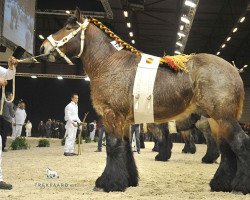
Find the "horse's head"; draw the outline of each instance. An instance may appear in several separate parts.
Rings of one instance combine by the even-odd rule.
[[[83,51],[84,45],[84,39],[85,31],[89,23],[87,19],[83,19],[81,16],[80,10],[77,8],[74,16],[69,17],[63,28],[57,32],[49,36],[43,43],[40,48],[40,53],[43,54],[48,54],[48,60],[52,62],[55,62],[59,57],[63,58],[70,64],[72,64],[70,58],[75,57],[80,57]]]

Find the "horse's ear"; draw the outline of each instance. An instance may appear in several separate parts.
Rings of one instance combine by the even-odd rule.
[[[77,19],[77,21],[81,21],[81,12],[79,8],[77,7],[76,6],[75,14],[74,14]]]

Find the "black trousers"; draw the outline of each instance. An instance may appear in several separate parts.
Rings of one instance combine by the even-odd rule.
[[[6,146],[6,144],[8,133],[9,135],[12,131],[12,125],[11,123],[7,121],[1,116],[0,123],[1,124],[0,127],[1,133],[0,131],[2,138],[2,150],[4,150]]]

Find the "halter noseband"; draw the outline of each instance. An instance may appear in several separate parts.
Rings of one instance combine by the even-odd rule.
[[[77,29],[70,33],[66,36],[61,39],[60,41],[56,41],[51,35],[47,37],[48,40],[57,52],[58,52],[61,57],[65,59],[65,60],[69,65],[73,65],[72,61],[68,58],[66,54],[62,52],[59,48],[60,47],[67,43],[70,39],[74,38],[78,33],[80,30],[81,32],[81,37],[80,35],[81,42],[80,51],[78,55],[75,57],[79,58],[81,55],[83,51],[84,47],[84,45],[85,31],[89,23],[89,20],[87,19],[85,19],[83,23],[76,22],[80,26]]]

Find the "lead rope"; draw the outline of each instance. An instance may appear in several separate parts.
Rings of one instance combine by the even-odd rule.
[[[14,71],[14,75],[12,85],[12,92],[13,96],[12,96],[11,100],[8,101],[6,98],[5,91],[5,86],[2,86],[2,95],[0,109],[0,115],[2,115],[3,111],[3,106],[5,101],[9,103],[13,102],[15,98],[15,78],[16,70],[14,66],[13,71]]]
[[[15,98],[15,79],[16,69],[15,67],[13,68],[14,74],[12,85],[12,93],[13,95],[11,100],[9,102],[6,98],[5,91],[5,86],[2,86],[2,92],[0,110],[0,115],[2,115],[3,111],[3,106],[5,101],[9,103],[13,102]],[[49,55],[50,54],[40,54],[42,55],[34,56],[29,58],[19,59],[17,60],[18,62],[19,63],[31,60],[32,61],[38,62],[37,61],[35,58],[41,57]]]

